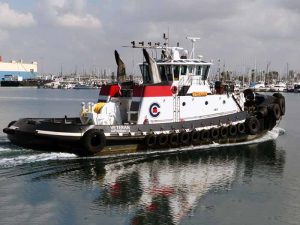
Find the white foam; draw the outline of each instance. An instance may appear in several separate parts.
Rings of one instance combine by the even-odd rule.
[[[37,162],[53,160],[61,160],[78,158],[75,154],[63,153],[39,153],[41,154],[29,155],[24,155],[12,157],[2,158],[0,160],[0,168],[5,168],[12,167],[20,165],[32,163]]]

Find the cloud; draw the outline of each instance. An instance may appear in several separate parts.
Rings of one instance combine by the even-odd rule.
[[[264,65],[267,61],[272,61],[272,67],[278,70],[289,61],[291,68],[300,69],[300,65],[297,60],[300,56],[300,32],[299,28],[300,14],[300,2],[292,0],[203,0],[199,1],[191,0],[186,0],[180,4],[174,4],[174,0],[104,0],[100,1],[92,0],[28,0],[25,7],[34,9],[29,13],[23,13],[27,11],[22,9],[22,4],[17,0],[11,1],[5,0],[17,4],[9,3],[11,8],[6,4],[0,4],[0,10],[6,7],[6,11],[10,11],[27,18],[35,18],[35,26],[28,27],[25,33],[21,25],[12,30],[4,27],[3,22],[12,23],[17,21],[14,16],[4,17],[4,13],[0,12],[0,40],[3,52],[11,58],[21,58],[25,55],[31,60],[43,61],[43,72],[58,72],[63,63],[66,73],[73,72],[75,67],[86,69],[95,65],[100,68],[108,68],[115,69],[113,50],[118,49],[123,59],[128,67],[128,71],[132,71],[132,65],[142,61],[142,56],[132,50],[121,48],[122,45],[128,45],[131,41],[162,42],[162,33],[170,32],[170,44],[175,46],[178,41],[182,47],[190,50],[192,44],[184,38],[188,36],[198,36],[202,39],[196,44],[196,53],[204,55],[204,59],[217,61],[219,59],[232,66],[246,62],[252,65],[256,61]],[[23,18],[23,27],[29,23]],[[14,48],[16,43],[20,44],[18,48]],[[15,11],[16,6],[22,13]],[[32,4],[30,8],[28,2]]]
[[[49,22],[53,25],[57,25],[62,27],[87,29],[92,28],[100,28],[102,25],[100,20],[91,14],[86,12],[86,0],[44,0],[41,5],[41,10],[46,13],[39,17],[44,17],[43,19]]]
[[[5,3],[0,3],[0,27],[6,29],[19,28],[23,27],[27,27],[31,26],[35,24],[35,21],[31,13],[24,13],[18,12],[10,8],[9,4]]]
[[[57,18],[57,24],[61,25],[59,26],[69,27],[88,28],[97,28],[101,27],[101,22],[96,18],[88,14],[83,17],[72,14],[66,14]]]

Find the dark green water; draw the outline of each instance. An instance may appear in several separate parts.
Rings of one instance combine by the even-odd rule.
[[[286,131],[274,141],[271,134],[268,141],[244,146],[213,147],[209,151],[204,149],[161,156],[143,156],[114,159],[88,158],[80,158],[72,154],[36,152],[11,145],[1,130],[12,120],[22,117],[61,117],[65,115],[78,116],[82,101],[96,101],[98,94],[98,90],[61,90],[0,88],[0,224],[113,224],[208,224],[228,225],[239,224],[299,224],[300,218],[300,147],[300,119],[299,94],[286,94],[287,114],[279,126]]]

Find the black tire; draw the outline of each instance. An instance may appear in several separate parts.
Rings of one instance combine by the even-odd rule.
[[[275,104],[276,103],[279,105],[281,114],[282,115],[286,114],[285,113],[285,99],[283,98],[278,98],[275,100]]]
[[[279,104],[280,109],[281,111],[281,115],[284,115],[285,113],[285,100],[284,96],[280,93],[274,93],[273,96],[274,97],[276,98],[274,102]]]
[[[180,132],[179,136],[180,144],[184,146],[190,145],[190,134],[187,132],[184,131]]]
[[[200,136],[201,138],[200,134],[201,135],[199,131],[193,130],[190,134],[190,139],[192,144],[195,145],[199,145],[200,143]]]
[[[255,117],[249,117],[251,118],[247,118],[245,125],[246,125],[246,129],[247,133],[253,135],[257,134],[260,128],[260,124],[257,118]]]
[[[177,147],[179,144],[179,134],[177,133],[173,133],[169,134],[169,143],[171,147]]]
[[[213,140],[215,140],[219,138],[219,129],[217,128],[211,128],[210,131],[210,135]]]
[[[272,117],[269,117],[265,119],[265,129],[272,130],[276,125],[276,119]]]
[[[237,132],[240,134],[244,134],[246,132],[246,128],[245,123],[240,123],[236,125],[237,127]]]
[[[257,112],[258,119],[259,118],[263,118],[267,116],[268,112],[268,111],[267,107],[263,106],[261,108],[260,106]]]
[[[228,136],[228,127],[227,126],[223,126],[222,128],[221,126],[219,133],[220,133],[220,137],[223,138],[227,138]]]
[[[148,148],[152,148],[156,146],[156,136],[153,134],[148,134],[150,135],[146,135],[145,140],[145,144]]]
[[[10,127],[17,122],[14,120],[15,121],[11,121],[8,125],[7,127],[9,128]]]
[[[237,127],[234,125],[230,125],[228,128],[229,136],[234,137],[237,135]]]
[[[83,136],[81,140],[84,148],[87,152],[87,154],[92,154],[99,153],[106,145],[106,138],[104,134],[103,130],[93,129],[89,129],[91,130],[86,131]]]
[[[280,106],[276,103],[271,105],[270,104],[269,111],[270,115],[277,120],[280,119],[281,113]]]
[[[284,98],[282,94],[280,93],[275,93],[274,92],[273,97],[278,98]]]
[[[204,129],[204,131],[203,129],[200,133],[200,140],[204,142],[207,142],[209,140],[210,134],[209,130]]]
[[[247,89],[243,91],[245,97],[247,101],[250,101],[254,100],[255,96],[253,90],[251,89]]]
[[[162,146],[166,146],[168,142],[168,135],[163,133],[162,133],[158,135],[157,138],[158,145],[164,147]]]

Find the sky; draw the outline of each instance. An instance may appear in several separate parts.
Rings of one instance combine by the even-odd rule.
[[[215,62],[214,72],[219,64],[221,69],[234,70],[240,72],[246,71],[256,66],[258,70],[266,70],[268,63],[271,70],[276,70],[284,74],[288,68],[300,71],[300,1],[290,0],[188,0],[182,1],[164,0],[23,0],[0,0],[0,54],[4,61],[21,59],[25,62],[38,61],[38,72],[58,74],[61,70],[65,73],[98,71],[116,71],[115,61],[113,51],[117,49],[126,65],[127,73],[137,73],[136,65],[143,59],[137,49],[125,48],[121,46],[130,45],[130,41],[163,42],[162,33],[169,33],[170,46],[179,42],[181,47],[191,50],[191,44],[185,36],[196,36],[201,38],[196,45],[196,55],[203,55],[205,60]]]

